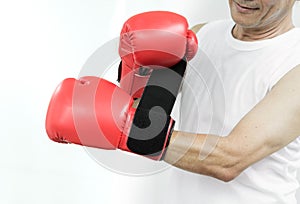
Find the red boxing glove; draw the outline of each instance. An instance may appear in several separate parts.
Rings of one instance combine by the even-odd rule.
[[[148,79],[152,69],[171,67],[183,59],[191,60],[195,55],[198,48],[198,43],[195,34],[190,30],[188,30],[188,24],[186,19],[182,16],[172,12],[162,11],[152,11],[135,15],[127,20],[124,24],[121,33],[120,39],[119,52],[122,60],[119,69],[119,75],[118,79],[121,87],[123,89],[135,98],[140,98]]]
[[[66,79],[58,86],[51,99],[48,109],[46,119],[46,130],[50,139],[57,142],[67,143],[71,143],[104,149],[114,149],[118,148],[127,151],[142,155],[155,160],[161,159],[166,148],[173,128],[174,122],[170,117],[159,111],[138,109],[132,108],[133,101],[132,97],[123,90],[106,80],[95,77],[84,77],[78,80],[71,78]],[[137,111],[144,113],[139,119],[134,121],[134,116]]]

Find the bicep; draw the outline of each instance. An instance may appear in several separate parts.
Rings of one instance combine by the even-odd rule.
[[[237,125],[229,135],[227,139],[229,146],[235,145],[234,151],[240,159],[240,168],[244,169],[263,158],[282,148],[297,138],[300,134],[300,85],[299,81],[300,75],[300,66],[298,66],[285,75],[273,88],[262,101],[257,104]]]

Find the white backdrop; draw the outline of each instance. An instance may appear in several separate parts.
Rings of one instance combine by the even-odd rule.
[[[47,107],[54,89],[61,80],[67,77],[77,77],[81,68],[89,56],[105,42],[118,36],[123,21],[132,15],[143,11],[154,10],[168,10],[177,12],[187,17],[191,25],[202,22],[229,17],[227,6],[227,1],[187,0],[162,0],[158,1],[148,0],[46,0],[16,0],[8,1],[0,0],[0,65],[2,76],[0,82],[1,103],[0,110],[0,130],[1,134],[0,153],[0,203],[9,204],[29,203],[34,204],[70,203],[74,204],[89,203],[110,203],[140,203],[133,193],[141,188],[153,193],[160,189],[155,187],[155,181],[167,176],[164,172],[154,176],[136,177],[120,175],[110,171],[97,164],[80,146],[58,144],[50,141],[46,134],[44,126]],[[296,25],[300,25],[300,5],[296,5],[295,14]],[[153,202],[160,202],[153,197]]]

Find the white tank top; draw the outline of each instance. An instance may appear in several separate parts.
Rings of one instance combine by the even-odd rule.
[[[222,136],[228,135],[241,118],[257,104],[288,71],[300,64],[300,28],[295,28],[284,34],[272,39],[252,42],[239,41],[230,34],[235,22],[228,20],[223,20],[206,24],[197,34],[200,50],[191,62],[182,87],[182,94],[180,104],[180,118],[176,118],[181,131],[216,134]],[[167,192],[163,194],[165,203],[180,204],[184,203],[218,204],[224,203],[233,204],[275,203],[296,204],[295,192],[299,185],[296,178],[297,170],[300,166],[300,137],[287,146],[248,168],[235,179],[228,183],[223,182],[213,178],[192,173],[173,167],[169,170],[171,175],[168,181]]]

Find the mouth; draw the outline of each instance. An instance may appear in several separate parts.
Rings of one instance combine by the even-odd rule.
[[[247,13],[252,12],[260,9],[258,8],[260,7],[255,6],[251,6],[245,5],[240,4],[235,1],[233,1],[235,4],[237,10],[242,13]]]

